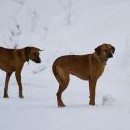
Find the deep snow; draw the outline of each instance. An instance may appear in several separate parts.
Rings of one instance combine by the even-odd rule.
[[[130,126],[129,122],[130,116],[130,87],[129,89],[130,81],[129,79],[130,75],[129,67],[130,63],[129,59],[130,53],[129,49],[130,47],[130,30],[129,32],[130,24],[130,1],[128,0],[75,0],[70,0],[72,4],[65,0],[3,0],[5,1],[0,0],[0,46],[12,48],[18,44],[18,48],[32,45],[45,50],[41,52],[42,64],[36,64],[32,62],[26,63],[22,72],[22,81],[24,88],[24,99],[18,99],[18,89],[14,75],[11,78],[9,86],[9,99],[2,99],[3,94],[5,75],[4,71],[0,71],[0,115],[1,119],[0,124],[0,130],[37,130],[80,130],[78,129],[87,130],[129,130]],[[95,47],[105,42],[111,43],[116,49],[114,57],[108,61],[104,72],[101,78],[98,80],[96,98],[96,106],[93,107],[88,105],[89,98],[88,83],[87,81],[83,81],[71,75],[71,80],[68,89],[64,92],[63,97],[67,107],[62,109],[57,108],[56,97],[55,95],[58,88],[58,84],[53,76],[51,67],[54,60],[61,55],[70,54],[80,54],[93,53]],[[70,11],[70,25],[69,26],[67,17],[69,13],[65,10]]]

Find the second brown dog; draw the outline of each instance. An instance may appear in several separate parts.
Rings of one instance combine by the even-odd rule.
[[[53,72],[59,84],[59,88],[57,94],[57,102],[59,107],[64,107],[65,105],[62,100],[62,92],[67,88],[70,78],[70,74],[74,75],[78,77],[83,80],[88,80],[89,82],[90,99],[89,104],[91,105],[95,105],[95,93],[96,83],[98,79],[102,74],[104,70],[108,58],[112,58],[115,51],[115,49],[112,45],[108,44],[102,44],[96,48],[94,53],[85,55],[69,55],[60,57],[57,59],[55,61],[53,65]]]
[[[4,91],[4,98],[8,98],[9,97],[8,94],[8,85],[10,77],[11,76],[13,72],[15,72],[15,76],[19,87],[19,97],[22,98],[24,97],[22,91],[21,74],[22,69],[25,62],[31,60],[35,62],[36,63],[40,63],[41,61],[40,57],[39,56],[39,51],[41,50],[35,47],[27,47],[20,49],[10,49],[2,47],[0,47],[0,69],[1,69],[6,72],[5,86]]]

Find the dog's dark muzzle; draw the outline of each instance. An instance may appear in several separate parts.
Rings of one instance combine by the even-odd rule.
[[[110,52],[107,56],[108,58],[112,58],[113,56],[112,52],[111,54]]]
[[[33,61],[36,63],[41,63],[41,59],[39,58]]]

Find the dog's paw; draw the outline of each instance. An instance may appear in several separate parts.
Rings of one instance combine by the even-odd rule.
[[[23,95],[19,95],[19,98],[24,98],[24,96]]]
[[[8,94],[4,94],[3,98],[9,98]]]
[[[89,102],[89,105],[94,106],[95,106],[95,103],[93,102]]]
[[[58,104],[58,107],[61,108],[66,107],[64,104]]]

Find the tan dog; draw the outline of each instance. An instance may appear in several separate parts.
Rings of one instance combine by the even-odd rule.
[[[26,61],[28,62],[30,60],[34,61],[36,63],[40,63],[41,61],[41,59],[39,57],[39,53],[40,49],[33,47],[27,47],[20,49],[9,49],[1,47],[0,48],[0,69],[1,69],[6,72],[6,76],[4,92],[4,98],[8,98],[9,97],[8,94],[8,84],[10,77],[13,72],[15,72],[15,76],[19,87],[19,97],[22,98],[23,98],[22,90],[21,77],[21,73],[23,66]]]
[[[62,92],[67,88],[70,78],[70,74],[74,75],[78,77],[83,80],[88,80],[89,82],[90,99],[89,104],[91,105],[95,105],[95,93],[96,83],[98,79],[102,74],[104,70],[106,63],[108,59],[109,58],[113,57],[114,51],[115,53],[115,49],[112,45],[108,44],[102,44],[96,48],[94,53],[93,54],[81,55],[69,55],[60,57],[57,59],[55,61],[53,65],[53,72],[59,84],[59,88],[57,94],[57,99],[58,105],[59,107],[63,107],[65,106],[62,100],[61,95],[62,97]]]

